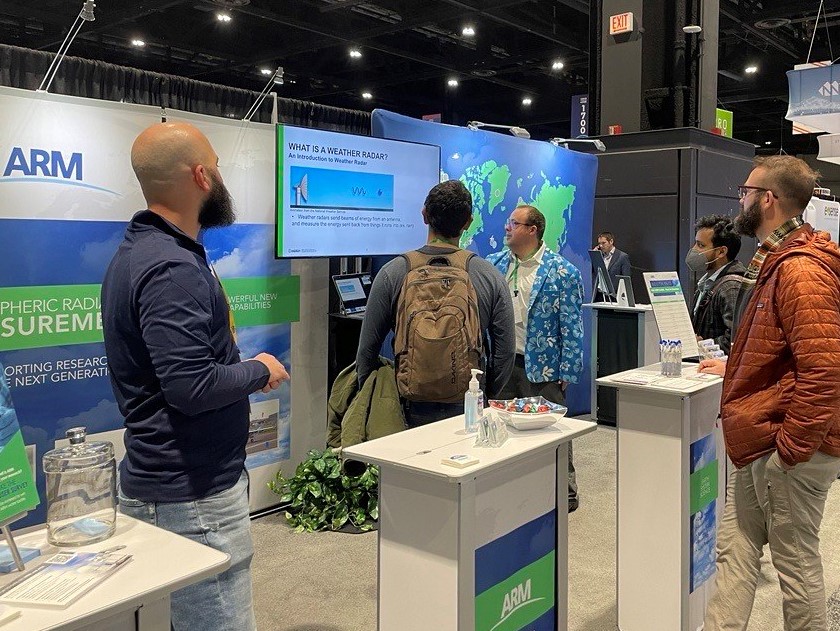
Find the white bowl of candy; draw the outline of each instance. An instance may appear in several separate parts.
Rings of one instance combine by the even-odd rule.
[[[564,406],[551,402],[542,397],[530,397],[505,400],[489,400],[489,405],[506,423],[518,430],[528,430],[544,428],[550,426],[566,415],[568,409]]]

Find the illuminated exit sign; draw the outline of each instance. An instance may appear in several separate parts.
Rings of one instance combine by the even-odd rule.
[[[631,12],[619,14],[610,16],[610,27],[609,31],[610,35],[615,35],[632,32],[633,30],[633,13]]]

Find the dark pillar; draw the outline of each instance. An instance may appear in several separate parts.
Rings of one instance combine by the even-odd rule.
[[[593,129],[599,134],[607,134],[609,125],[622,125],[622,132],[630,132],[685,127],[698,127],[710,130],[714,124],[717,86],[717,55],[719,0],[592,0],[590,24],[590,92],[592,96]],[[627,12],[633,13],[633,32],[610,36],[610,17]],[[686,34],[682,27],[697,23],[704,29],[698,34]]]

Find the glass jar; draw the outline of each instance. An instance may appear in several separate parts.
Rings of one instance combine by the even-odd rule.
[[[81,546],[107,539],[114,533],[116,525],[116,466],[113,443],[107,441],[85,442],[86,427],[76,427],[66,431],[70,445],[47,452],[43,457],[43,467],[46,478],[47,514],[46,523],[49,543],[58,546]]]

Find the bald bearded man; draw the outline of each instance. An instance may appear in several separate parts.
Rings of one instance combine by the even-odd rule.
[[[267,392],[289,378],[278,359],[266,353],[241,362],[227,299],[198,239],[201,229],[230,225],[235,217],[232,202],[218,168],[218,157],[207,138],[195,127],[178,122],[152,125],[137,137],[131,151],[131,162],[149,208],[135,214],[108,269],[102,287],[102,313],[105,345],[112,387],[124,418],[126,454],[120,465],[119,501],[121,512],[182,535],[231,555],[231,567],[223,574],[173,593],[170,607],[173,630],[255,630],[250,571],[253,549],[249,523],[248,479],[244,464],[249,425],[249,395],[260,390]]]

